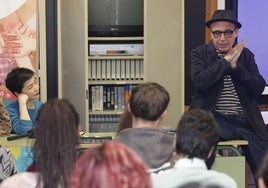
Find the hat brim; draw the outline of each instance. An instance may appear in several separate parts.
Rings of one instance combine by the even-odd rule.
[[[238,22],[233,20],[227,19],[213,19],[208,21],[207,20],[206,25],[209,29],[212,23],[213,24],[215,22],[220,21],[224,21],[229,22],[234,24],[238,29],[242,27],[242,25]]]

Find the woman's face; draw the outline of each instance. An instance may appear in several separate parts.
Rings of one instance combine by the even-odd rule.
[[[22,88],[22,93],[28,95],[30,101],[31,100],[35,100],[39,99],[39,84],[38,80],[36,76],[34,76],[32,77],[24,83],[23,90]]]

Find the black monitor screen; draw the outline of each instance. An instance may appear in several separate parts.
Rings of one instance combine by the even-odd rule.
[[[144,12],[143,14],[144,0],[88,0],[88,13],[89,35],[92,36],[128,36],[143,35],[143,22]]]

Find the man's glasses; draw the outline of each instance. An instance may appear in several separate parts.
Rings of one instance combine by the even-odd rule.
[[[222,35],[223,33],[224,35],[224,37],[228,38],[232,37],[233,33],[236,29],[236,28],[232,30],[220,31],[212,31],[213,36],[216,38],[220,38]]]

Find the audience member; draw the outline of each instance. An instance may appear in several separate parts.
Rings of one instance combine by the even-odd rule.
[[[137,86],[132,89],[128,105],[128,109],[132,116],[132,128],[128,128],[123,130],[119,132],[119,135],[115,139],[115,141],[120,142],[128,146],[136,152],[142,159],[146,164],[151,171],[152,172],[156,172],[164,168],[168,168],[172,166],[174,162],[173,158],[174,146],[173,148],[174,135],[165,131],[165,130],[159,127],[161,123],[167,112],[167,107],[169,103],[170,99],[169,94],[164,87],[156,83],[151,82],[147,82]],[[127,122],[125,123],[131,124],[131,122]]]
[[[248,141],[248,146],[242,146],[243,154],[244,154],[253,174],[255,174],[260,161],[263,158],[266,148],[268,148],[268,132],[266,128],[257,102],[263,91],[265,86],[265,81],[259,71],[254,59],[254,55],[249,49],[245,47],[245,40],[236,43],[236,39],[241,25],[232,11],[228,10],[216,10],[210,20],[205,23],[210,30],[212,41],[208,43],[197,47],[191,53],[191,77],[195,86],[195,94],[190,105],[190,109],[200,108],[206,110],[211,110],[220,128],[220,140],[231,140],[244,139]]]
[[[33,130],[35,130],[36,141],[34,146],[35,168],[30,168],[36,172],[22,172],[4,180],[0,186],[1,188],[12,187],[25,187],[30,188],[41,187],[48,188],[68,187],[69,176],[73,165],[77,157],[77,147],[79,140],[79,116],[72,104],[65,99],[50,99],[41,107],[36,119],[37,127]]]
[[[268,151],[267,151],[258,170],[257,175],[258,183],[258,187],[261,188],[268,188]]]
[[[201,183],[195,182],[190,182],[192,183],[187,183],[181,186],[177,187],[178,188],[223,188],[221,186],[215,185],[202,185]]]
[[[6,178],[7,178],[17,173],[17,169],[15,160],[12,155],[10,151],[6,148],[5,147],[0,145],[0,183]]]
[[[125,109],[123,113],[120,116],[119,122],[118,125],[117,133],[116,135],[118,136],[120,132],[124,129],[128,128],[132,128],[132,115],[129,111],[128,109]]]
[[[160,173],[156,175],[152,173],[153,188],[164,188],[178,187],[187,183],[196,182],[200,183],[205,186],[210,185],[219,186],[223,188],[236,188],[237,186],[236,182],[229,176],[223,173],[221,173],[212,170],[208,170],[205,161],[212,154],[214,147],[216,147],[219,134],[219,128],[213,117],[212,113],[199,109],[196,109],[185,112],[181,119],[179,122],[177,127],[176,142],[176,147],[177,161],[173,169],[168,170]]]
[[[108,141],[99,147],[89,149],[83,153],[79,159],[76,162],[70,178],[70,188],[88,188],[86,187],[95,188],[151,188],[151,181],[149,173],[146,166],[140,158],[130,149],[126,146],[122,144],[111,141]]]
[[[39,81],[37,76],[32,70],[24,68],[14,68],[7,76],[6,81],[6,86],[13,94],[17,96],[18,100],[12,102],[7,106],[7,110],[9,114],[12,126],[12,130],[14,133],[21,134],[26,133],[34,128],[34,121],[39,110],[42,104],[39,100]]]

